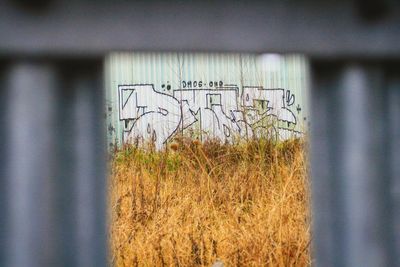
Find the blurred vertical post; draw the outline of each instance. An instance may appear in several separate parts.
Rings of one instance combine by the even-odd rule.
[[[318,62],[314,61],[312,67],[313,82],[312,97],[311,159],[312,167],[314,243],[313,249],[317,266],[394,266],[395,257],[393,239],[394,233],[392,208],[394,201],[390,194],[390,168],[389,161],[391,125],[388,114],[390,98],[387,93],[385,68],[380,63],[362,62]]]
[[[74,151],[76,163],[74,176],[75,184],[77,229],[76,227],[77,241],[76,251],[77,259],[76,266],[104,266],[107,261],[105,253],[105,245],[107,241],[105,234],[106,228],[106,188],[105,177],[106,173],[105,154],[106,145],[102,134],[105,133],[105,114],[103,102],[103,94],[102,85],[103,77],[102,69],[103,65],[101,61],[96,63],[81,66],[78,73],[74,76],[73,85],[75,91],[74,102],[73,120],[75,127],[75,147]]]
[[[400,266],[400,260],[397,253],[400,251],[400,163],[399,159],[400,151],[400,72],[399,74],[400,64],[394,64],[390,66],[388,77],[388,99],[389,125],[390,133],[388,137],[390,142],[389,146],[390,168],[390,184],[389,182],[390,190],[389,194],[394,201],[392,207],[393,221],[394,245],[392,249],[392,253],[397,255],[394,258],[395,261],[393,266]]]
[[[5,240],[7,231],[6,227],[7,223],[7,217],[3,215],[8,214],[8,207],[6,181],[6,172],[7,146],[6,127],[5,129],[6,121],[6,104],[7,92],[5,84],[5,62],[0,60],[0,126],[0,140],[2,140],[0,143],[0,210],[2,214],[0,217],[0,266],[4,266],[6,253],[5,252],[6,244]]]
[[[101,88],[102,74],[102,60],[76,61],[34,60],[12,62],[7,69],[6,86],[8,93],[5,125],[8,151],[5,181],[7,196],[8,214],[2,222],[5,230],[5,248],[6,253],[3,266],[106,266],[105,164],[102,99],[103,95]]]
[[[338,159],[336,155],[331,152],[333,144],[339,140],[338,130],[341,126],[341,109],[337,108],[338,98],[337,81],[336,79],[338,75],[337,66],[328,66],[320,65],[316,68],[313,64],[314,69],[312,73],[312,77],[315,85],[311,93],[312,98],[311,115],[311,159],[312,163],[311,174],[312,179],[313,221],[313,245],[314,254],[317,260],[316,266],[343,266],[342,247],[341,235],[337,235],[341,230],[339,226],[343,224],[343,204],[340,189],[341,185],[339,180],[335,179],[337,168],[335,168],[335,163]],[[335,127],[331,126],[335,123]]]
[[[9,196],[8,202],[9,206],[8,226],[9,236],[7,247],[8,251],[7,255],[8,259],[6,266],[37,266],[41,264],[48,265],[54,262],[54,244],[52,239],[54,235],[51,223],[52,219],[52,211],[51,207],[53,194],[58,194],[51,189],[55,163],[53,155],[55,143],[54,129],[56,121],[54,115],[54,107],[55,101],[54,96],[56,85],[56,70],[49,64],[45,62],[29,62],[23,61],[10,64],[7,88],[9,93],[7,116],[7,126],[9,141],[9,161],[7,177],[7,185]]]

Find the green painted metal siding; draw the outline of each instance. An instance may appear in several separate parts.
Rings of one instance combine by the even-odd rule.
[[[107,113],[108,139],[109,144],[120,144],[125,141],[126,130],[131,127],[134,120],[123,121],[121,117],[121,93],[118,86],[125,85],[152,85],[155,91],[173,96],[174,90],[185,89],[191,89],[196,90],[200,89],[213,91],[219,88],[237,87],[239,98],[243,95],[244,86],[259,87],[265,89],[284,88],[284,108],[290,111],[296,118],[296,123],[277,120],[277,126],[282,138],[287,138],[288,133],[287,129],[296,134],[306,130],[308,115],[308,96],[309,80],[308,63],[305,57],[300,55],[254,54],[212,53],[161,53],[117,52],[107,56],[105,66],[105,80]],[[239,103],[239,109],[242,105],[242,99],[234,100]],[[134,91],[133,87],[125,87],[132,91],[123,91],[128,93]],[[153,101],[149,90],[149,98],[144,101]]]

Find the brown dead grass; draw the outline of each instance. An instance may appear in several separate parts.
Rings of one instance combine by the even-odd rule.
[[[112,172],[110,184],[111,213],[110,240],[112,262],[113,266],[211,266],[218,258],[227,266],[310,266],[309,187],[307,177],[307,166],[304,151],[304,142],[300,140],[287,141],[279,144],[264,140],[256,140],[240,145],[226,145],[212,140],[203,144],[196,141],[181,140],[173,143],[168,151],[158,152],[140,149],[130,146],[125,147],[114,155],[112,162]]]

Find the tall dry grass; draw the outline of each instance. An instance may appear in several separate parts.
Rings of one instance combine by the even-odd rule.
[[[309,187],[307,177],[307,168],[303,140],[293,140],[280,143],[274,143],[267,140],[254,140],[245,144],[227,145],[212,140],[203,144],[190,141],[180,140],[165,151],[161,152],[150,151],[128,146],[115,153],[112,162],[112,172],[110,184],[111,213],[110,240],[112,264],[116,266],[211,266],[218,258],[227,266],[310,266],[310,247]]]

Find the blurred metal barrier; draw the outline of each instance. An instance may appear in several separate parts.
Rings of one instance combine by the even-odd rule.
[[[1,181],[2,209],[6,211],[1,218],[2,228],[2,253],[1,266],[106,266],[105,191],[105,162],[103,136],[102,74],[102,60],[77,61],[35,60],[17,60],[4,64],[2,93],[8,96],[3,98],[2,113],[2,177]]]
[[[314,85],[311,93],[313,101],[311,139],[311,143],[314,233],[314,247],[317,262],[324,266],[400,266],[397,254],[399,247],[399,185],[400,180],[399,163],[396,159],[399,154],[399,112],[400,101],[399,96],[400,86],[391,75],[390,64],[386,65],[381,62],[317,62],[313,65]]]
[[[105,155],[103,122],[102,60],[107,51],[123,49],[240,51],[255,52],[302,52],[310,56],[314,82],[312,91],[311,152],[313,199],[313,255],[315,266],[400,266],[398,255],[400,251],[400,165],[397,159],[400,152],[400,7],[395,1],[192,1],[91,1],[11,0],[1,4],[0,17],[0,173],[0,266],[107,266]]]

